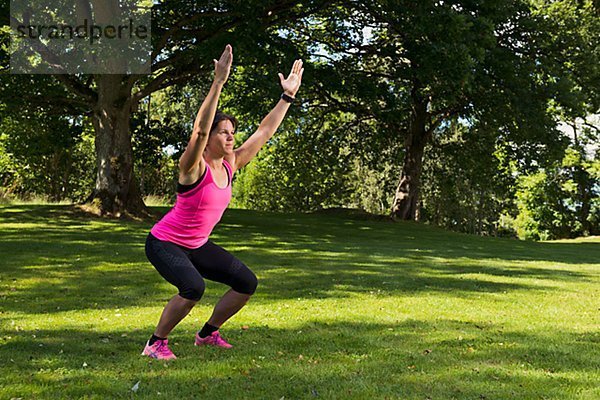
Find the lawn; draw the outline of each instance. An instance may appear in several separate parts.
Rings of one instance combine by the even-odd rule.
[[[600,238],[539,243],[458,234],[419,224],[369,220],[347,214],[280,214],[228,209],[212,239],[242,259],[259,276],[259,288],[248,305],[220,330],[235,347],[230,350],[193,347],[194,333],[203,324],[225,287],[209,281],[204,298],[169,337],[178,361],[162,362],[139,356],[144,344],[153,331],[165,302],[177,292],[151,266],[144,256],[144,240],[152,223],[89,218],[66,205],[0,205],[0,398],[43,399],[72,398],[189,399],[600,399]]]

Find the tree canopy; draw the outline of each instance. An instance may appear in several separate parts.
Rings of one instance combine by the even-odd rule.
[[[148,75],[0,75],[0,90],[4,154],[23,154],[22,163],[36,159],[26,143],[36,137],[28,127],[35,118],[67,149],[91,139],[95,142],[95,184],[88,180],[89,192],[106,214],[143,213],[142,195],[172,191],[174,162],[188,139],[191,120],[211,79],[212,60],[228,42],[234,46],[234,70],[220,106],[241,119],[240,140],[249,135],[280,94],[276,77],[293,58],[304,58],[306,72],[298,103],[266,150],[237,177],[236,205],[281,210],[307,210],[343,206],[359,207],[399,219],[418,219],[469,232],[495,234],[520,231],[523,237],[539,238],[598,232],[598,123],[592,116],[600,111],[598,43],[600,31],[598,9],[592,1],[375,1],[298,1],[267,1],[155,2],[152,8],[152,73]],[[7,31],[2,29],[0,61],[8,69]],[[559,121],[573,127],[569,136],[559,129]],[[3,177],[19,176],[13,166]]]

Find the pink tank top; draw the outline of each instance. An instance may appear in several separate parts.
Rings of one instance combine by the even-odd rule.
[[[229,180],[226,188],[219,188],[214,181],[210,168],[206,164],[206,172],[198,186],[185,193],[178,193],[175,205],[166,215],[153,226],[150,233],[160,240],[167,241],[192,249],[198,248],[206,243],[214,227],[220,220],[231,199],[232,192],[231,188],[232,174],[231,166],[224,159],[223,163],[227,171]]]

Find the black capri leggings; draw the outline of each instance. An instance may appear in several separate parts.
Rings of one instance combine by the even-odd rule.
[[[205,290],[204,278],[228,285],[237,292],[250,295],[254,293],[258,282],[256,276],[246,265],[222,248],[210,241],[196,249],[188,249],[170,242],[160,240],[151,234],[147,237],[145,249],[147,257],[162,277],[179,289],[179,295],[184,298],[196,301],[200,300]]]

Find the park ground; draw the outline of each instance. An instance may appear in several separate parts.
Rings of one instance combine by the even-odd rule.
[[[229,209],[212,237],[251,267],[259,278],[259,288],[249,305],[223,327],[221,332],[235,347],[230,350],[193,347],[194,332],[203,324],[225,287],[209,281],[205,296],[169,338],[178,360],[166,363],[139,356],[167,300],[176,293],[144,258],[144,240],[153,222],[92,218],[67,205],[0,205],[0,398],[43,399],[72,398],[105,399],[421,399],[600,399],[600,238],[545,242],[525,242],[512,239],[469,236],[410,222],[391,223],[342,212],[313,214],[281,214]],[[154,208],[158,214],[167,208]]]

